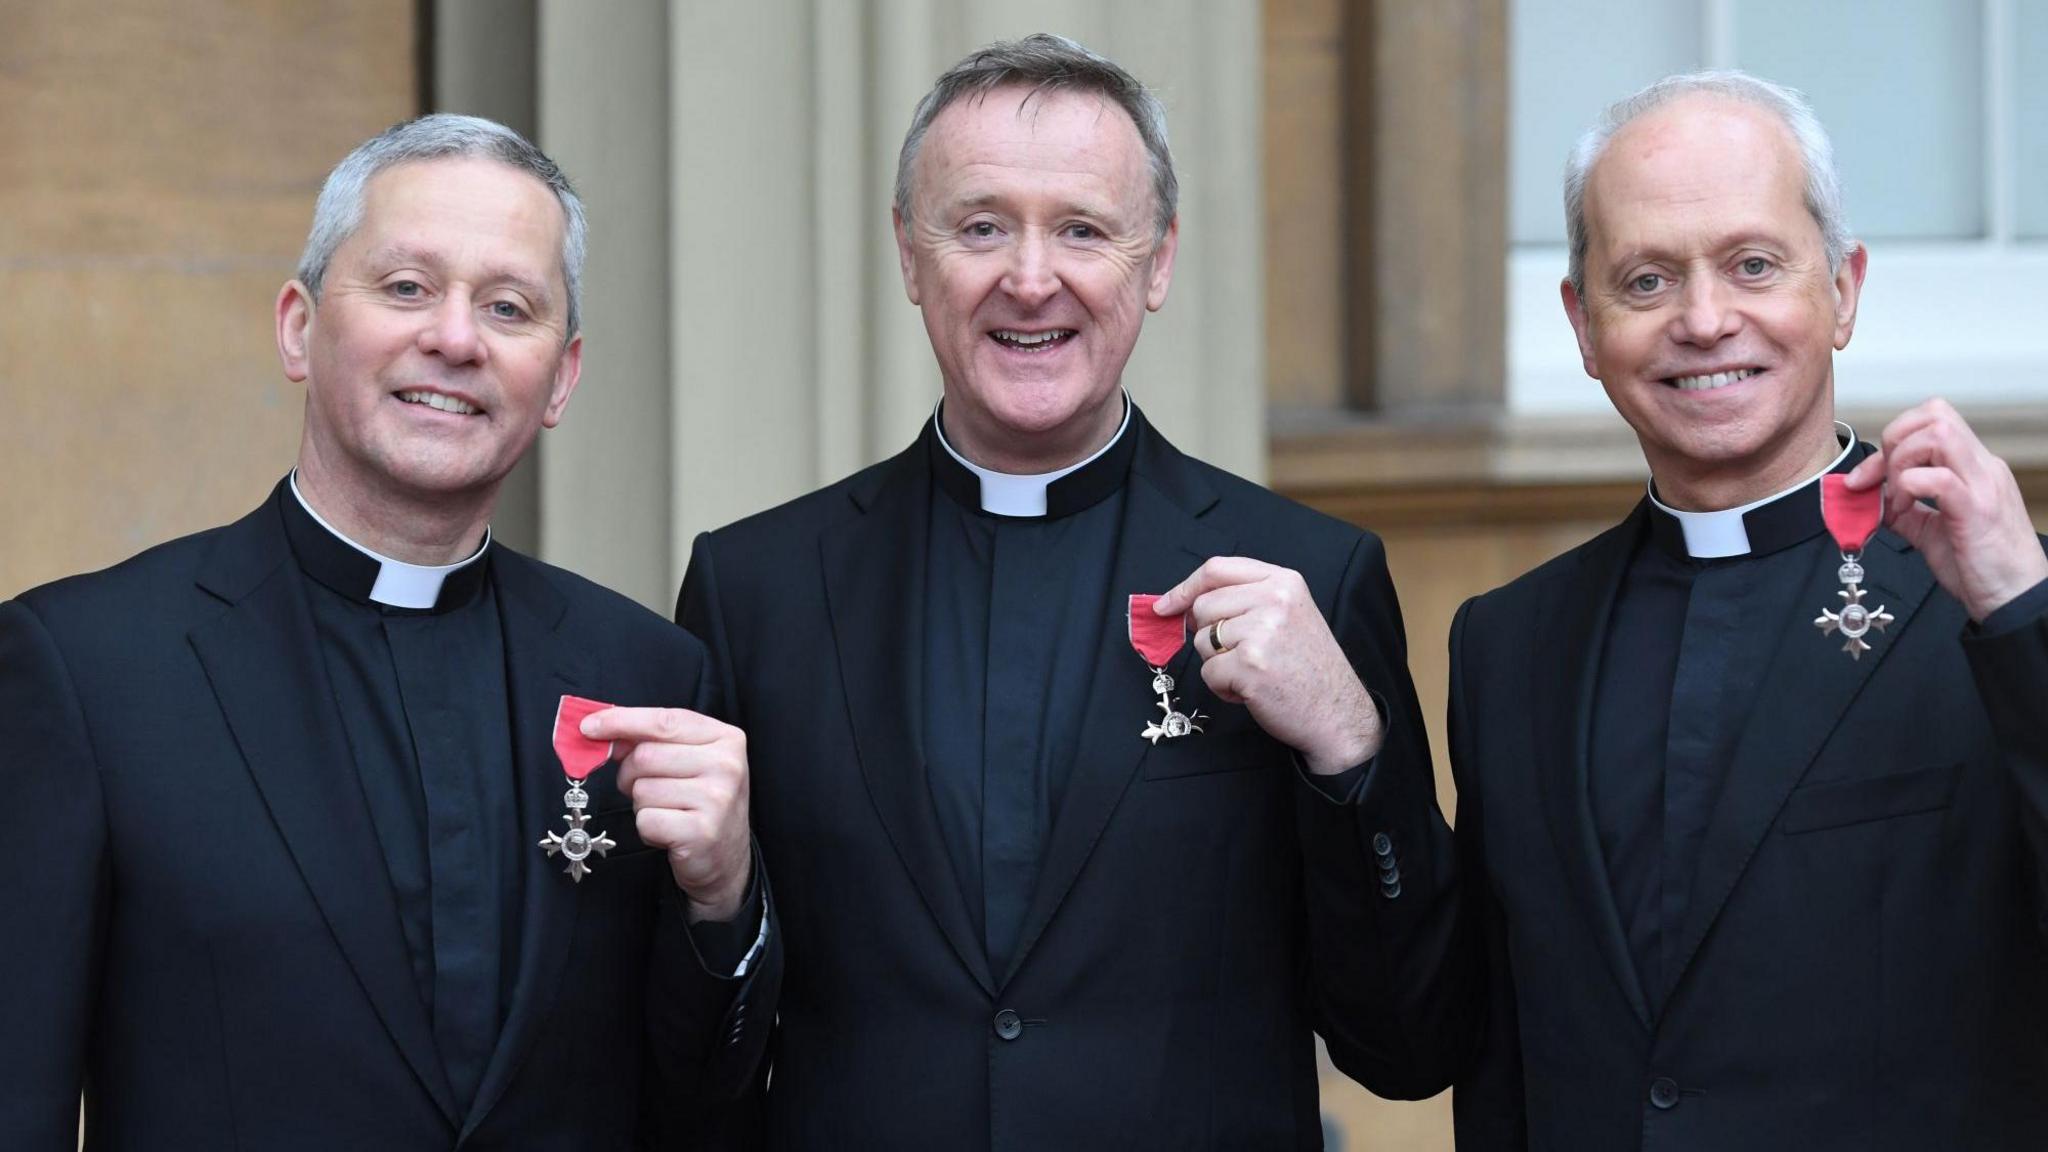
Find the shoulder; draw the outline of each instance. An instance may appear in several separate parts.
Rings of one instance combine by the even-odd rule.
[[[1190,464],[1204,475],[1217,490],[1218,500],[1215,515],[1237,533],[1261,540],[1288,541],[1295,547],[1321,553],[1349,554],[1364,540],[1377,545],[1378,537],[1371,531],[1315,509],[1214,466],[1190,459]]]
[[[722,560],[729,557],[776,556],[794,547],[808,548],[819,534],[862,513],[888,494],[894,486],[906,482],[920,445],[915,442],[908,449],[821,488],[703,534],[697,543],[700,551],[709,547]]]
[[[1459,621],[1491,622],[1511,619],[1526,620],[1531,612],[1540,612],[1564,598],[1591,593],[1587,575],[1589,567],[1616,550],[1628,550],[1634,538],[1633,516],[1609,527],[1586,542],[1557,555],[1511,581],[1467,600],[1459,612]]]
[[[912,442],[910,448],[833,483],[695,538],[689,565],[710,564],[723,574],[775,574],[776,582],[798,570],[806,570],[817,553],[820,538],[851,521],[858,521],[915,479],[915,467],[920,467],[920,444]]]
[[[626,596],[574,572],[502,546],[492,561],[501,567],[500,592],[535,605],[547,599],[530,594],[535,585],[558,595],[565,610],[561,627],[575,629],[578,643],[627,659],[685,663],[694,667],[703,657],[705,649],[696,637],[664,616]]]
[[[1298,570],[1314,585],[1334,580],[1359,561],[1384,566],[1384,548],[1373,532],[1291,500],[1251,481],[1182,453],[1155,433],[1152,446],[1134,465],[1134,480],[1151,483],[1173,501],[1197,515],[1201,524],[1228,539],[1232,552]]]
[[[137,617],[164,615],[173,595],[193,589],[207,560],[238,525],[224,525],[161,543],[107,568],[62,578],[24,591],[15,599],[48,624],[97,622],[104,626],[118,626]]]

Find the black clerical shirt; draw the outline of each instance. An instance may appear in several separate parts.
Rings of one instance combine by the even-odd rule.
[[[1675,954],[1702,841],[1766,665],[1789,628],[1807,628],[1816,606],[1797,603],[1815,565],[1835,556],[1821,520],[1817,479],[1741,514],[1749,551],[1740,555],[1696,560],[1677,519],[1652,502],[1645,535],[1638,540],[1614,602],[1600,665],[1588,752],[1588,798],[1618,912],[1642,986],[1654,1010],[1661,1008],[1681,959]],[[1838,459],[1834,471],[1848,471],[1869,451],[1860,444]]]
[[[941,412],[927,426],[923,439],[934,481],[928,529],[924,733],[929,787],[944,844],[995,971],[1007,971],[1073,764],[1097,652],[1107,627],[1122,627],[1122,609],[1108,588],[1123,514],[1120,498],[1137,440],[1127,422],[1109,448],[1047,486],[1043,516],[1007,516],[983,510],[982,479],[941,443]]]
[[[323,660],[393,887],[416,981],[451,1085],[465,1106],[473,1097],[500,1033],[515,979],[522,891],[521,842],[502,636],[488,548],[446,576],[431,609],[393,608],[369,598],[381,564],[319,523],[284,484],[277,499],[294,556],[303,572]]]

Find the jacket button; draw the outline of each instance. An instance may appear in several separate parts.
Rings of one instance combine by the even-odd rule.
[[[1649,1096],[1650,1104],[1661,1110],[1668,1110],[1678,1105],[1680,1098],[1680,1091],[1675,1081],[1667,1077],[1658,1077],[1651,1085]]]
[[[1383,897],[1390,900],[1398,898],[1402,893],[1402,888],[1397,878],[1381,884],[1380,889]]]
[[[1020,1016],[1014,1010],[1004,1009],[995,1014],[993,1024],[996,1035],[1006,1041],[1013,1041],[1022,1034],[1023,1026]]]
[[[1373,851],[1376,855],[1384,858],[1390,856],[1393,850],[1391,839],[1385,832],[1374,833],[1372,840]]]

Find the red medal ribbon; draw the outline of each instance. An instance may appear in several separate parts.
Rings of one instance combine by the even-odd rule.
[[[1131,645],[1149,665],[1160,669],[1172,660],[1186,642],[1186,613],[1164,616],[1154,614],[1153,607],[1160,595],[1132,594],[1129,598],[1127,619]]]
[[[611,758],[612,742],[593,740],[582,735],[580,729],[581,721],[593,713],[614,707],[610,704],[570,695],[561,696],[553,732],[553,745],[566,775],[573,780],[582,780]]]
[[[1881,485],[1858,491],[1846,487],[1846,474],[1831,473],[1822,477],[1821,508],[1824,522],[1842,552],[1851,555],[1859,554],[1881,524],[1883,505],[1883,489]]]

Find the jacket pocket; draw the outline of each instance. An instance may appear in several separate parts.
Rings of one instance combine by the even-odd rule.
[[[1951,804],[1963,765],[1955,763],[1875,777],[1807,784],[1793,790],[1780,821],[1785,834],[1799,834],[1945,809]]]

